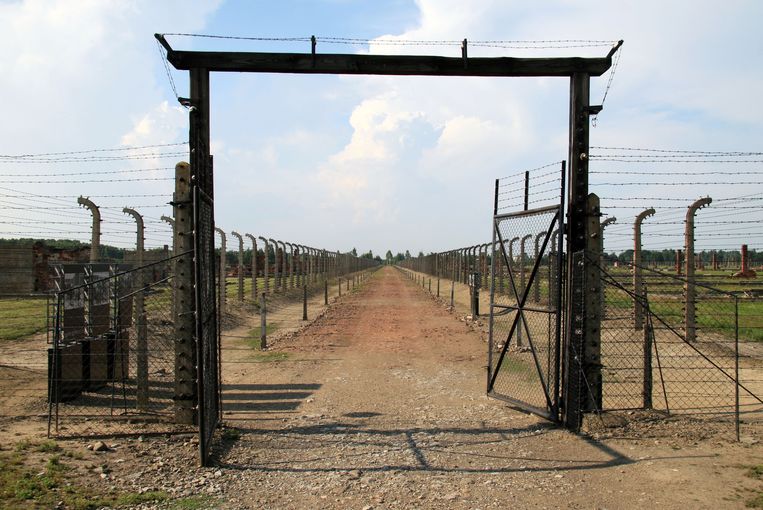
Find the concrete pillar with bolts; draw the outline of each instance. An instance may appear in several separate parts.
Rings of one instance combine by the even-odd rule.
[[[172,266],[172,285],[174,313],[173,317],[174,327],[174,372],[175,376],[173,398],[175,423],[191,425],[195,422],[197,394],[196,373],[196,359],[194,313],[195,303],[194,299],[193,236],[193,217],[190,164],[182,162],[175,166],[175,190],[172,201],[175,237]]]

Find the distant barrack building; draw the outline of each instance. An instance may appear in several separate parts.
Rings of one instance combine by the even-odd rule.
[[[74,263],[89,264],[90,245],[84,245],[74,248],[60,248],[52,247],[42,241],[20,240],[15,242],[7,242],[0,246],[0,294],[25,294],[49,292],[54,290],[51,268],[58,264],[69,264]],[[169,258],[169,248],[165,245],[163,248],[145,251],[144,264],[148,264]],[[150,274],[150,281],[157,281],[166,277],[168,268],[162,264],[152,266]],[[135,251],[124,251],[124,260],[105,259],[101,262],[108,263],[116,262],[130,266],[134,264],[135,256]]]

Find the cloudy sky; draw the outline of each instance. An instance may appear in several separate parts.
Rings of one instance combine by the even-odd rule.
[[[384,41],[531,40],[625,40],[617,72],[591,137],[591,145],[671,150],[760,152],[763,129],[762,3],[755,1],[518,1],[392,0],[212,1],[0,0],[0,89],[4,98],[0,151],[0,236],[88,239],[89,213],[77,207],[76,196],[86,195],[104,208],[103,242],[127,247],[134,243],[133,222],[120,211],[128,205],[145,214],[149,247],[169,243],[169,230],[159,216],[171,213],[172,168],[187,148],[182,145],[139,150],[58,154],[24,159],[4,157],[180,143],[187,141],[187,112],[178,105],[152,33],[195,33],[272,38],[341,37],[379,41],[355,45],[319,43],[318,51],[461,55],[458,45],[388,44]],[[437,251],[489,240],[494,180],[566,158],[569,83],[564,79],[527,79],[370,77],[217,74],[212,77],[212,135],[216,177],[216,221],[220,227],[332,249]],[[593,162],[592,190],[602,195],[604,212],[619,217],[606,242],[610,252],[628,248],[633,217],[644,207],[655,207],[658,213],[645,223],[645,248],[680,247],[683,215],[690,201],[709,194],[715,203],[700,215],[707,221],[698,227],[698,249],[733,247],[744,241],[760,249],[763,214],[763,163],[724,163],[733,156],[719,156],[709,165],[699,153],[688,162]],[[306,42],[217,40],[169,36],[175,48],[308,52]],[[469,56],[602,56],[607,46],[539,49],[470,47]],[[591,103],[600,104],[609,76],[592,80]],[[180,96],[187,95],[187,75],[175,70],[170,73]]]

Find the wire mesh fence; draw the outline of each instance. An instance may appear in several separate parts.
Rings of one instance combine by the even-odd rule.
[[[75,285],[65,286],[56,299],[55,323],[52,330],[52,344],[48,351],[47,397],[49,409],[49,433],[59,436],[93,436],[123,434],[140,434],[186,430],[175,421],[178,375],[175,370],[176,348],[171,287],[173,276],[169,276],[153,282],[144,279],[149,269],[145,267],[124,271],[112,266],[105,277],[95,271],[84,283],[76,284],[79,278],[71,278]]]
[[[754,299],[703,284],[697,285],[694,302],[689,304],[696,310],[687,323],[686,286],[691,284],[687,279],[642,267],[645,282],[635,291],[630,273],[605,271],[602,283],[605,307],[602,324],[602,346],[603,410],[646,409],[669,413],[733,421],[738,426],[746,422],[763,420],[763,367],[753,327],[748,326],[755,321]]]

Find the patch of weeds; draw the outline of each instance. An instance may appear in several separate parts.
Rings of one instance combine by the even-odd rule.
[[[260,350],[260,342],[261,328],[254,328],[249,331],[246,341],[249,347],[256,350]],[[279,326],[277,323],[271,322],[266,323],[266,336],[270,336],[276,331],[278,330]]]
[[[120,495],[114,500],[114,504],[117,506],[137,505],[142,503],[153,502],[163,502],[169,500],[169,495],[163,491],[149,491],[144,493],[128,493]]]
[[[751,478],[759,480],[763,480],[763,464],[758,464],[760,465],[750,466],[747,471],[746,475]]]
[[[284,352],[266,351],[260,351],[252,354],[252,356],[256,362],[271,362],[284,361],[289,358],[289,354]]]
[[[215,502],[214,499],[208,496],[192,496],[179,499],[172,502],[169,507],[170,510],[199,510],[211,508]]]
[[[755,497],[746,501],[746,506],[749,508],[763,509],[763,492],[759,492]]]
[[[61,451],[61,447],[53,440],[49,440],[41,443],[35,446],[34,450],[38,452],[45,453],[50,453],[57,452]]]
[[[231,441],[235,441],[239,439],[241,435],[239,430],[234,428],[227,428],[222,431],[221,436],[223,440]]]
[[[32,445],[32,443],[27,439],[23,439],[25,440],[20,441],[15,444],[14,449],[17,452],[22,452],[28,450]]]

